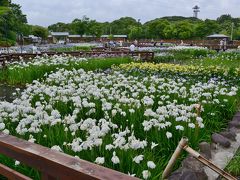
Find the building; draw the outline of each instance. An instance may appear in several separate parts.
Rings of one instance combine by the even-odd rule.
[[[121,41],[125,42],[127,40],[128,36],[126,35],[113,35],[112,37],[114,38],[111,40],[116,41]],[[102,35],[100,38],[100,40],[105,41],[109,41],[110,40],[109,36],[111,35]]]
[[[98,41],[102,41],[102,42],[106,41],[110,41],[110,36],[108,35],[103,35],[99,38],[95,36],[91,35],[70,35],[69,32],[51,32],[51,35],[48,36],[48,43],[78,43],[85,42]],[[125,42],[127,39],[127,35],[113,35],[111,40],[116,41],[120,41]]]
[[[69,35],[68,38],[69,41],[67,42],[72,43],[78,43],[82,42],[82,38],[81,35]]]
[[[219,40],[223,39],[230,40],[230,37],[223,34],[215,34],[207,36],[207,39],[212,40]]]
[[[32,43],[34,44],[41,43],[42,38],[40,37],[35,36],[33,35],[29,35],[29,39],[30,38]]]
[[[68,42],[69,32],[51,32],[51,35],[48,36],[48,41],[52,43],[64,43]]]
[[[28,35],[30,36],[18,37],[17,40],[18,44],[24,45],[33,44],[38,44],[42,43],[42,39],[43,38],[32,35]]]

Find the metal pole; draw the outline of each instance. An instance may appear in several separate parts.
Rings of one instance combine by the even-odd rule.
[[[140,33],[140,19],[138,19],[138,38],[137,36],[138,42],[138,47],[139,45]]]
[[[22,55],[23,47],[23,34],[20,34],[20,47],[21,53]]]
[[[234,23],[232,22],[231,35],[231,42],[233,39],[233,33],[234,27]]]

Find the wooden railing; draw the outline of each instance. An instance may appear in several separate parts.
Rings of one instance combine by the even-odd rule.
[[[20,53],[4,54],[0,55],[0,63],[4,66],[6,65],[6,61],[10,62],[14,61],[18,61],[21,59],[27,60],[33,58],[37,57],[35,56],[40,56],[49,55],[47,56],[59,55],[64,54],[73,56],[78,57],[92,57],[96,56],[96,57],[106,54],[104,55],[109,55],[121,57],[128,56],[138,56],[144,61],[152,61],[154,58],[154,52],[148,51],[136,51],[132,52],[128,51],[84,51],[80,52],[76,51],[78,52],[44,52],[35,54],[31,53]]]
[[[4,155],[17,160],[33,168],[35,168],[41,172],[41,180],[75,180],[79,179],[88,180],[98,180],[102,179],[107,180],[137,180],[137,178],[129,176],[125,174],[91,163],[68,155],[60,152],[55,151],[37,144],[32,143],[6,134],[0,133],[0,154]],[[4,176],[9,179],[22,180],[29,180],[32,179],[15,171],[5,166],[0,164],[0,174]]]
[[[139,40],[139,43],[155,43],[153,42],[162,43],[160,42],[167,43],[179,44],[183,43],[186,44],[190,44],[192,43],[197,45],[204,44],[213,44],[217,43],[219,44],[221,39],[215,39],[211,40],[209,39],[197,40],[193,40],[189,39],[189,40],[171,39],[162,39],[152,40],[154,41],[147,39],[149,40]],[[232,41],[233,45],[240,45],[240,40],[234,40]]]
[[[219,44],[207,44],[203,45],[199,45],[197,46],[203,47],[207,47],[208,49],[217,50],[221,50],[221,48]],[[226,45],[226,49],[236,49],[239,47],[236,45]]]
[[[177,45],[186,44],[195,46],[199,46],[206,47],[210,49],[214,49],[218,50],[218,49],[220,46],[220,40],[157,40],[153,41],[149,40],[140,40],[138,44],[139,47],[163,47],[162,46],[158,44],[163,43],[171,43]],[[228,43],[227,45],[227,49],[236,49],[239,45],[240,47],[240,41],[232,41],[232,43]],[[132,42],[128,42],[130,43],[125,43],[126,46],[130,46]],[[155,46],[154,45],[155,43]]]
[[[4,68],[6,64],[6,60],[7,62],[9,60],[9,56],[7,55],[0,55],[0,66],[1,64]]]

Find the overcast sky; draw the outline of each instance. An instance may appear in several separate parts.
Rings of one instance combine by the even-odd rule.
[[[67,23],[71,21],[76,18],[81,18],[85,15],[90,18],[102,22],[107,21],[111,21],[117,19],[121,17],[130,16],[136,19],[141,19],[142,23],[159,17],[176,15],[181,16],[192,16],[192,7],[195,5],[199,5],[201,9],[199,16],[199,18],[204,19],[208,18],[215,19],[223,14],[230,14],[234,17],[240,17],[240,0],[12,0],[12,2],[20,4],[22,7],[23,13],[27,15],[28,21],[30,24],[46,26],[59,22],[63,22]]]

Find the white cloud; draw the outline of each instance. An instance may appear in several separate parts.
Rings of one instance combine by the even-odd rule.
[[[160,17],[167,16],[177,15],[182,16],[192,16],[192,7],[197,4],[201,7],[200,18],[204,19],[209,18],[216,18],[223,14],[230,14],[235,17],[240,16],[239,9],[240,7],[239,0],[107,0],[46,0],[13,0],[13,2],[21,5],[23,11],[27,16],[29,23],[33,24],[37,24],[45,26],[58,22],[70,22],[76,18],[80,18],[85,15],[93,19],[104,22],[105,21],[110,21],[126,16],[130,16],[139,19],[143,22]]]

